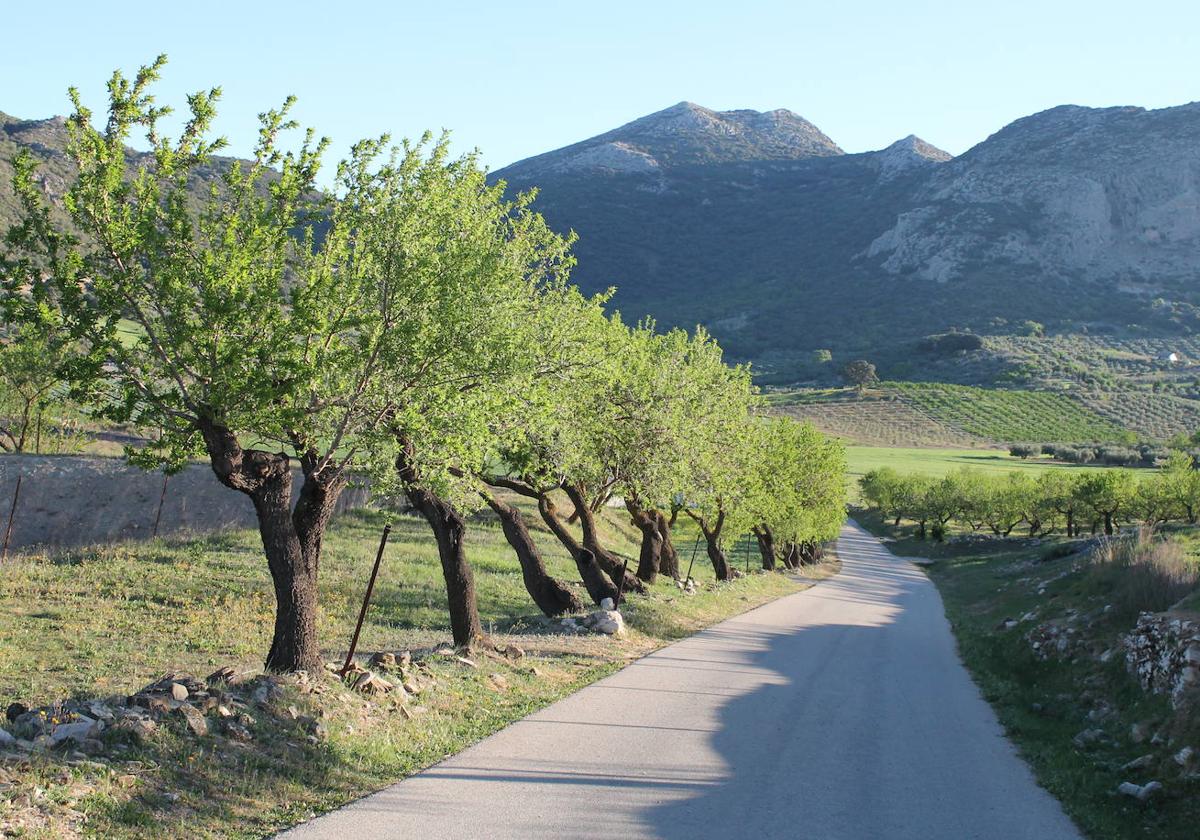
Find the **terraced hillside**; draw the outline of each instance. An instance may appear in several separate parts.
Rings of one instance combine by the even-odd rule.
[[[1118,391],[1114,392],[1080,392],[1079,399],[1086,407],[1109,420],[1144,437],[1159,439],[1168,439],[1180,433],[1191,434],[1200,429],[1200,401],[1172,395],[1140,391]]]
[[[1066,394],[1053,392],[986,389],[969,386],[928,383],[895,382],[886,385],[899,393],[907,403],[942,422],[950,424],[969,434],[994,441],[1009,442],[1098,442],[1121,441],[1129,437],[1129,433],[1112,421],[1101,416]]]
[[[971,435],[954,425],[937,419],[891,391],[869,392],[861,396],[851,390],[834,389],[818,391],[777,393],[770,398],[777,411],[810,422],[822,431],[867,446],[892,447],[910,446],[965,449],[986,446],[988,441]]]

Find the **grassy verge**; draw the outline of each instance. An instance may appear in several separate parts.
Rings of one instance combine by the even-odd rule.
[[[1114,608],[1114,580],[1079,555],[1056,557],[1056,541],[952,541],[942,544],[915,540],[911,527],[892,528],[868,513],[857,520],[878,535],[894,540],[888,547],[898,554],[931,559],[924,568],[939,588],[965,664],[1042,785],[1061,800],[1069,814],[1091,838],[1155,837],[1164,840],[1193,840],[1200,822],[1200,782],[1187,776],[1171,757],[1183,747],[1200,745],[1200,719],[1173,711],[1165,698],[1144,693],[1126,669],[1119,638],[1132,629],[1136,616]],[[1048,626],[1071,631],[1069,650],[1043,659],[1036,655],[1029,638]],[[1165,784],[1165,796],[1145,804],[1116,794],[1117,785],[1128,780],[1140,785],[1153,778]],[[1143,770],[1122,770],[1125,764],[1146,755],[1152,756]],[[1076,737],[1089,730],[1103,734],[1077,744]],[[1183,533],[1177,536],[1195,549],[1195,534]],[[1157,732],[1162,743],[1152,743],[1146,735]]]
[[[269,699],[251,703],[248,692],[219,695],[247,716],[248,740],[228,738],[214,712],[212,734],[196,738],[182,716],[166,715],[155,733],[136,739],[108,731],[101,750],[85,755],[69,747],[0,757],[0,835],[31,838],[258,837],[349,801],[439,760],[663,644],[804,586],[783,574],[756,574],[725,585],[703,585],[690,597],[666,581],[625,605],[628,638],[559,635],[538,627],[515,560],[494,523],[476,522],[470,537],[482,617],[502,649],[521,650],[519,657],[485,652],[467,664],[437,647],[448,641],[440,567],[424,523],[406,516],[398,517],[360,646],[362,652],[411,650],[415,656],[408,678],[420,691],[402,703],[395,693],[364,697],[324,673],[310,682],[288,679],[271,682]],[[205,675],[223,665],[256,673],[269,640],[272,606],[269,581],[255,532],[235,532],[202,539],[137,543],[12,560],[0,581],[0,701],[42,705],[63,698],[104,698],[113,705],[169,671]],[[331,531],[321,571],[321,637],[331,662],[345,650],[385,516],[380,512],[358,512],[339,517]],[[615,550],[636,556],[635,533],[623,515],[606,511],[604,534]],[[552,574],[575,581],[573,563],[546,532],[534,532]],[[693,544],[686,526],[676,539],[685,564]],[[712,574],[701,551],[694,576],[703,581]]]

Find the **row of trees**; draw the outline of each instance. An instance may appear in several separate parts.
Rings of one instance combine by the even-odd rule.
[[[1119,469],[1081,471],[1047,470],[1035,478],[1023,473],[993,474],[964,469],[939,478],[921,474],[901,474],[890,468],[873,469],[860,480],[863,502],[899,526],[902,519],[916,523],[921,540],[931,532],[933,537],[941,540],[949,523],[954,522],[975,531],[986,530],[998,536],[1008,536],[1020,527],[1031,537],[1062,530],[1068,537],[1101,531],[1110,536],[1123,524],[1139,523],[1151,526],[1171,521],[1195,523],[1200,515],[1200,475],[1190,454],[1176,452],[1160,468],[1139,480],[1131,471]]]
[[[535,501],[540,516],[571,554],[592,600],[617,596],[622,563],[601,541],[594,517],[601,506],[619,495],[643,534],[641,555],[623,590],[640,591],[660,573],[679,575],[669,525],[681,511],[700,524],[718,580],[734,576],[723,550],[727,535],[755,531],[766,567],[796,564],[837,531],[844,509],[844,453],[808,426],[759,416],[748,369],[725,364],[719,347],[703,330],[658,332],[650,321],[631,326],[603,310],[607,295],[586,297],[568,282],[573,237],[556,235],[530,207],[533,195],[505,196],[503,183],[490,184],[474,155],[451,158],[445,137],[392,146],[386,137],[359,142],[337,167],[332,189],[318,189],[325,143],[309,131],[293,143],[288,104],[263,115],[253,161],[223,161],[205,200],[197,202],[194,186],[225,144],[210,134],[219,90],[194,94],[179,138],[167,139],[158,128],[167,111],[149,93],[164,62],[162,58],[130,79],[114,73],[103,130],[73,90],[68,153],[79,171],[63,200],[72,224],[55,224],[28,156],[16,160],[14,182],[25,216],[7,235],[2,302],[9,336],[42,335],[56,375],[95,417],[153,431],[147,443],[127,453],[140,466],[172,470],[204,457],[222,484],[247,496],[255,508],[278,607],[267,668],[279,671],[318,668],[317,579],[325,531],[338,496],[354,476],[367,475],[380,496],[404,496],[433,529],[443,569],[454,641],[467,646],[484,637],[465,545],[466,513],[485,505],[497,513],[535,603],[550,615],[582,607],[572,590],[548,575],[520,511],[495,492],[506,487]],[[151,150],[147,160],[133,159],[126,144],[141,129]]]

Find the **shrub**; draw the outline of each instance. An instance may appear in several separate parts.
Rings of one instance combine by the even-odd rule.
[[[940,355],[948,355],[956,353],[967,353],[982,349],[984,345],[983,339],[977,335],[969,333],[945,333],[927,336],[919,342],[918,348],[925,352]]]
[[[1042,452],[1042,447],[1031,444],[1014,444],[1009,447],[1010,456],[1024,458],[1037,457]]]
[[[1093,575],[1110,594],[1114,608],[1123,616],[1132,617],[1142,612],[1160,612],[1168,609],[1195,591],[1200,583],[1200,568],[1178,543],[1163,540],[1150,528],[1142,527],[1134,533],[1103,541],[1093,553]]]

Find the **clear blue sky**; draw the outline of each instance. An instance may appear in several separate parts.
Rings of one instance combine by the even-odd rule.
[[[0,111],[31,119],[67,111],[65,88],[76,83],[96,109],[103,107],[103,82],[117,66],[131,72],[161,51],[171,56],[158,100],[180,105],[185,92],[218,84],[225,90],[218,127],[239,154],[252,147],[256,114],[293,92],[300,97],[297,117],[333,138],[337,154],[362,135],[418,136],[425,129],[452,128],[459,149],[478,147],[491,168],[585,138],[685,99],[716,109],[787,107],[815,123],[848,151],[874,150],[912,132],[957,155],[1013,119],[1059,104],[1168,106],[1200,99],[1200,2],[1185,0],[1125,2],[1061,0],[937,3],[920,0],[676,2],[609,0],[605,2],[306,2],[69,2],[11,3],[4,13],[4,47],[0,54]]]

